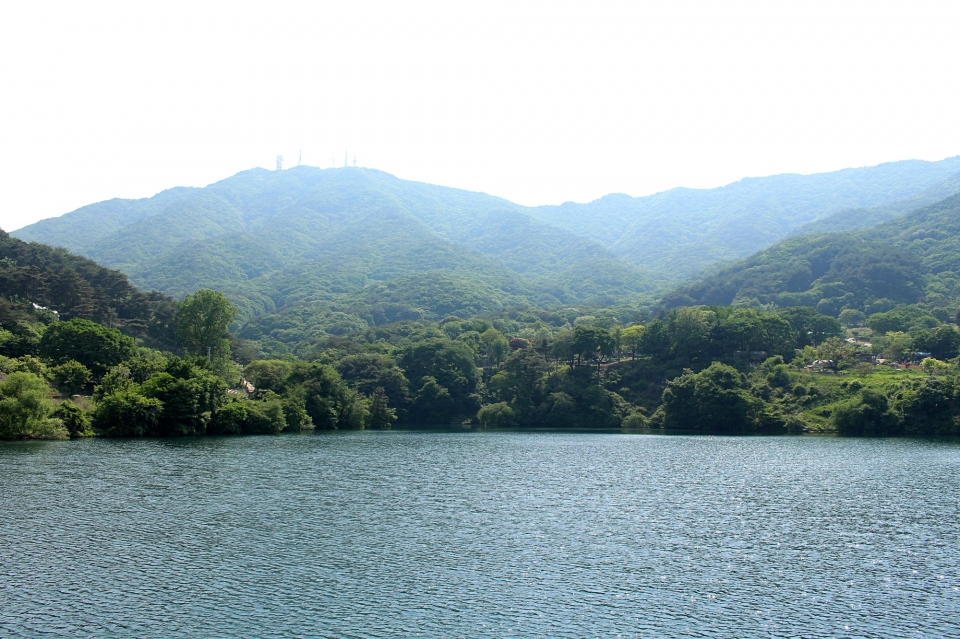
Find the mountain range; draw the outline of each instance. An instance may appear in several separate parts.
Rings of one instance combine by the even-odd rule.
[[[820,234],[811,234],[786,240],[671,293],[664,300],[666,306],[772,304],[779,307],[809,306],[834,317],[846,308],[872,313],[886,311],[900,304],[950,305],[960,298],[960,195],[955,195],[868,229]]]
[[[302,166],[276,172],[255,168],[202,188],[175,187],[147,199],[102,201],[12,232],[13,237],[66,248],[126,274],[135,285],[178,297],[202,287],[221,289],[236,303],[248,337],[292,343],[404,319],[438,319],[446,315],[468,316],[513,306],[606,305],[617,303],[649,303],[687,279],[726,261],[745,257],[804,229],[829,230],[874,225],[903,215],[909,210],[960,191],[960,156],[937,162],[907,161],[807,176],[789,175],[745,179],[718,189],[676,189],[641,198],[613,194],[590,203],[527,208],[490,195],[402,180],[377,170],[358,168],[320,169]],[[714,299],[689,286],[667,300]],[[730,301],[750,292],[738,290]],[[809,284],[820,276],[812,269]]]

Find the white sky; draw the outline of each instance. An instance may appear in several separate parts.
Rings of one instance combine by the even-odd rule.
[[[204,185],[254,166],[273,168],[275,155],[322,167],[349,157],[404,178],[487,192],[529,205],[591,200],[613,191],[643,195],[677,186],[713,187],[747,176],[791,172],[810,173],[911,158],[934,160],[960,154],[960,2],[757,2],[649,3],[471,2],[184,2],[53,3],[0,0],[0,227],[9,230],[110,197],[144,197],[174,185]]]

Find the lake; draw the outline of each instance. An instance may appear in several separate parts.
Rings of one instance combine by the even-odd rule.
[[[0,443],[0,636],[56,637],[960,637],[960,442],[953,440],[627,435],[613,434],[392,431],[161,440],[104,440]]]

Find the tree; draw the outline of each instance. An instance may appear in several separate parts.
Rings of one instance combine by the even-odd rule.
[[[960,424],[955,419],[957,415],[956,390],[952,379],[941,377],[930,377],[923,379],[905,380],[892,394],[892,408],[901,416],[902,422],[901,430],[904,435],[960,435]]]
[[[867,389],[863,389],[858,397],[843,403],[835,409],[831,419],[838,432],[842,435],[886,435],[895,434],[897,423],[896,415],[889,409],[887,398],[880,393]]]
[[[691,361],[700,357],[709,349],[712,329],[718,324],[717,314],[711,310],[699,307],[685,307],[676,311],[670,319],[669,324],[669,331],[674,356]]]
[[[380,389],[385,393],[389,403],[396,409],[401,410],[405,408],[409,402],[409,382],[402,372],[392,360],[376,353],[361,353],[345,357],[336,364],[336,369],[347,383],[358,392],[371,397],[376,393],[376,389]],[[474,331],[470,331],[475,335],[480,335]]]
[[[449,423],[456,415],[456,402],[447,388],[441,386],[433,376],[422,377],[423,384],[414,399],[413,412],[414,419],[428,423]]]
[[[293,369],[292,363],[282,360],[255,360],[246,366],[243,371],[244,378],[251,382],[258,391],[271,391],[279,393],[283,392],[285,382]]]
[[[921,365],[922,369],[929,375],[934,376],[946,374],[950,369],[950,365],[947,363],[932,357],[927,357],[922,360]]]
[[[509,351],[509,343],[502,333],[492,327],[480,335],[480,340],[483,347],[488,362],[494,362],[498,368]]]
[[[694,373],[688,369],[680,376],[670,381],[662,396],[663,424],[665,428],[725,431],[756,430],[762,426],[762,402],[745,391],[742,387],[743,383],[737,370],[729,366],[715,362],[701,373]]]
[[[654,320],[647,325],[641,334],[638,344],[638,348],[643,354],[651,356],[658,359],[666,359],[669,355],[671,344],[670,331],[667,323],[661,320]]]
[[[65,439],[69,437],[68,432],[58,420],[48,420],[53,406],[47,396],[49,388],[43,379],[31,373],[25,372],[13,372],[0,385],[0,439],[34,438],[51,439]]]
[[[197,355],[206,355],[208,348],[217,354],[230,347],[224,344],[224,337],[236,314],[236,309],[222,293],[208,289],[202,289],[192,295],[188,295],[178,304],[174,319],[178,337],[184,345],[188,352]]]
[[[960,350],[960,334],[955,327],[943,325],[930,330],[920,330],[914,337],[914,347],[917,351],[930,352],[934,358],[943,360],[955,358]]]
[[[477,418],[483,428],[506,428],[516,426],[518,422],[518,417],[513,409],[505,401],[500,403],[485,405],[478,411]]]
[[[850,327],[856,327],[863,326],[866,319],[864,313],[858,310],[849,308],[842,310],[839,316],[839,320],[843,326]]]
[[[53,411],[52,416],[60,421],[67,430],[71,437],[88,436],[94,434],[89,430],[90,421],[87,413],[75,405],[71,401],[65,400]]]
[[[866,325],[877,333],[884,334],[890,332],[904,332],[935,327],[939,324],[938,320],[925,310],[915,306],[901,306],[884,313],[875,313],[867,317]]]
[[[52,323],[45,331],[39,342],[39,351],[41,355],[50,359],[59,364],[74,360],[86,367],[94,377],[99,378],[110,368],[131,357],[135,352],[132,338],[121,334],[118,330],[105,327],[89,320],[81,319],[73,319],[68,321]]]
[[[479,381],[479,375],[470,349],[462,343],[445,339],[430,339],[410,345],[400,352],[399,362],[409,380],[412,389],[419,389],[418,394],[423,398],[432,397],[435,391],[438,397],[444,392],[448,393],[455,406],[450,410],[462,415],[473,415],[479,408],[475,395]],[[428,377],[433,379],[437,389],[431,386],[424,395],[424,389]],[[446,400],[436,400],[442,403]]]
[[[57,381],[68,393],[73,394],[79,393],[91,378],[91,371],[81,363],[74,360],[69,360],[53,368],[50,372]]]
[[[541,382],[549,367],[548,363],[531,349],[517,350],[508,358],[501,371],[492,377],[488,385],[488,390],[492,390],[501,400],[509,402],[519,418],[530,409],[541,399],[542,391],[542,386]]]
[[[581,364],[581,358],[588,358],[598,355],[602,357],[612,355],[614,351],[614,342],[609,332],[602,328],[594,326],[577,325],[574,329],[572,348],[577,357],[577,364]]]
[[[856,361],[856,347],[836,337],[832,337],[823,341],[817,349],[820,359],[833,361],[836,367],[839,368],[851,365]]]
[[[383,388],[378,387],[370,397],[367,410],[367,424],[370,428],[382,430],[390,429],[393,422],[397,420],[396,410],[388,406],[388,398]]]
[[[902,361],[908,357],[913,350],[913,338],[905,332],[889,332],[875,342],[882,347],[884,357],[896,361]]]
[[[636,359],[637,352],[640,347],[640,344],[644,329],[643,325],[632,325],[622,330],[621,340],[624,347],[631,352],[632,359]]]
[[[837,319],[824,315],[809,307],[793,307],[777,311],[779,315],[789,323],[795,334],[797,348],[801,348],[807,345],[817,346],[824,340],[830,337],[839,337],[842,333],[842,328],[840,323]]]

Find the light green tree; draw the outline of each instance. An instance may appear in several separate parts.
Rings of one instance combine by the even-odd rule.
[[[71,394],[79,393],[91,378],[91,371],[81,363],[74,360],[69,360],[49,370],[50,372],[64,390]]]
[[[623,347],[632,352],[632,358],[635,359],[643,333],[644,329],[643,325],[633,325],[623,329],[621,337],[621,340]]]
[[[209,352],[222,356],[224,350],[229,351],[229,343],[223,338],[236,314],[236,309],[222,293],[208,289],[202,289],[192,295],[188,295],[179,303],[174,318],[178,337],[189,353],[196,355],[205,355]]]
[[[0,385],[0,439],[34,438],[45,439],[68,439],[69,433],[59,420],[49,418],[53,406],[47,395],[49,390],[46,382],[36,375],[26,372],[17,372],[9,374]]]
[[[947,363],[931,357],[927,357],[922,360],[921,365],[922,369],[929,375],[934,376],[945,374],[950,371],[950,365]]]

